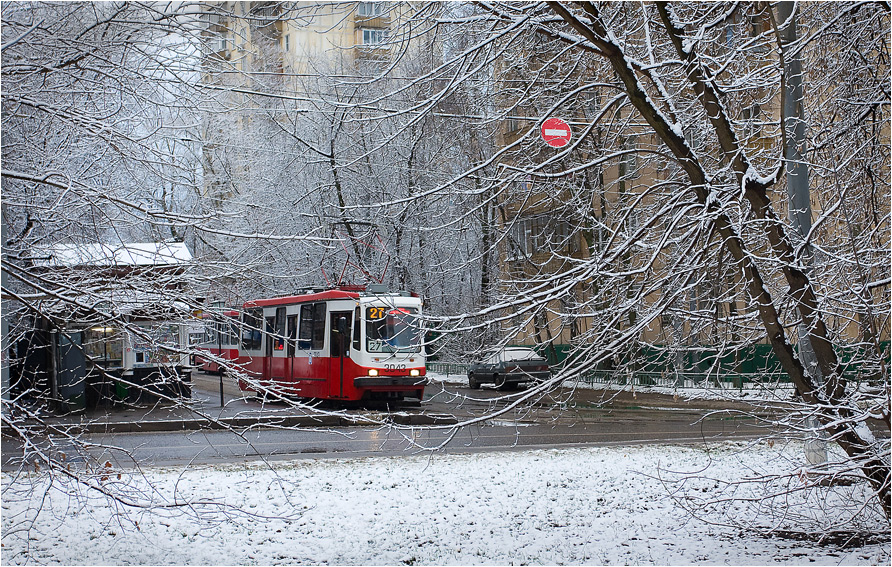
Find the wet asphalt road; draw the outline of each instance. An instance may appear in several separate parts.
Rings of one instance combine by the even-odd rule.
[[[633,413],[619,413],[582,423],[572,424],[553,423],[539,424],[498,420],[456,428],[398,428],[387,426],[372,428],[359,427],[316,430],[303,429],[293,430],[260,429],[243,432],[211,431],[93,435],[87,439],[96,445],[117,447],[97,455],[100,461],[108,460],[117,466],[128,466],[137,462],[142,465],[181,465],[189,463],[237,463],[261,458],[278,459],[334,457],[397,456],[436,450],[445,453],[598,445],[619,445],[664,442],[702,443],[737,437],[765,434],[748,421],[710,419],[694,424],[700,416],[688,415],[669,416],[651,415],[645,420]]]
[[[689,407],[685,404],[666,404],[674,407],[662,407],[651,397],[648,405],[627,396],[612,400],[560,393],[544,399],[524,401],[515,408],[509,406],[523,392],[507,393],[491,389],[471,390],[455,383],[428,387],[424,402],[395,407],[365,407],[350,409],[350,413],[381,419],[390,411],[454,416],[459,425],[415,427],[394,425],[286,429],[264,428],[101,434],[86,435],[81,439],[95,446],[88,455],[78,454],[74,446],[63,439],[53,439],[56,450],[67,455],[68,462],[110,462],[114,467],[150,466],[181,466],[189,464],[238,463],[260,459],[333,458],[406,455],[437,451],[441,454],[539,448],[656,443],[707,443],[734,438],[755,437],[769,433],[745,413],[716,411],[716,407]],[[219,398],[218,377],[200,377],[193,386],[193,398],[203,398],[210,404]],[[4,439],[4,470],[15,466],[15,449]],[[225,398],[242,396],[237,390],[226,386]],[[500,415],[485,421],[480,419],[501,411]]]

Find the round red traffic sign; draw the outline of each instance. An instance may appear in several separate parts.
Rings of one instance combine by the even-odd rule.
[[[570,142],[571,136],[571,130],[568,124],[560,118],[550,118],[543,123],[541,130],[541,134],[544,141],[550,146],[558,148],[566,146]]]

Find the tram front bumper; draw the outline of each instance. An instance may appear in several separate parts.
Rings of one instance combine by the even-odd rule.
[[[380,387],[390,387],[394,386],[403,387],[415,387],[427,385],[428,381],[425,376],[385,376],[369,377],[365,376],[363,377],[358,377],[354,379],[354,385],[359,388]]]

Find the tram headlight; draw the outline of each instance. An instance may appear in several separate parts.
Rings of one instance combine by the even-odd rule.
[[[411,369],[410,372],[410,376],[415,377],[419,376],[420,375],[420,371],[417,369]]]
[[[368,371],[368,375],[374,377],[379,375],[377,374],[379,374],[377,369],[369,369]]]

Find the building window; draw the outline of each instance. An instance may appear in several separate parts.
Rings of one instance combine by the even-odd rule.
[[[752,38],[758,38],[757,41],[750,43],[748,49],[754,52],[761,53],[768,51],[767,38],[761,36],[767,35],[766,32],[770,31],[768,23],[761,13],[749,17],[750,34]]]
[[[760,15],[754,15],[749,17],[750,22],[751,34],[752,37],[757,37],[764,32],[764,18]]]
[[[224,52],[226,52],[229,47],[228,43],[228,39],[224,32],[220,32],[220,33],[209,37],[208,44],[208,48],[211,53],[218,54]]]
[[[383,43],[387,38],[387,31],[383,29],[362,29],[362,44],[368,46],[378,45]]]
[[[624,154],[619,163],[619,179],[632,179],[638,176],[638,161],[637,157],[638,141],[637,136],[633,135],[625,138],[623,142],[622,149],[628,152]]]
[[[744,123],[744,136],[748,138],[761,136],[761,108],[758,103],[754,103],[751,107],[745,108],[742,112],[742,116]]]
[[[585,243],[591,256],[595,256],[605,249],[607,241],[609,236],[607,228],[601,223],[600,219],[593,219],[596,224],[586,233]]]
[[[383,3],[379,2],[360,2],[357,11],[357,15],[365,17],[376,17],[381,15],[383,11]]]
[[[507,247],[507,259],[511,260],[520,258],[529,257],[537,253],[560,252],[566,250],[570,231],[568,221],[555,218],[548,214],[541,214],[534,216],[516,219],[509,229]]]
[[[290,50],[290,35],[286,34],[284,37],[284,50],[287,52],[291,51]]]
[[[530,228],[528,219],[516,219],[513,224],[509,227],[507,243],[507,259],[511,260],[526,257],[528,253],[528,243],[530,240]]]

